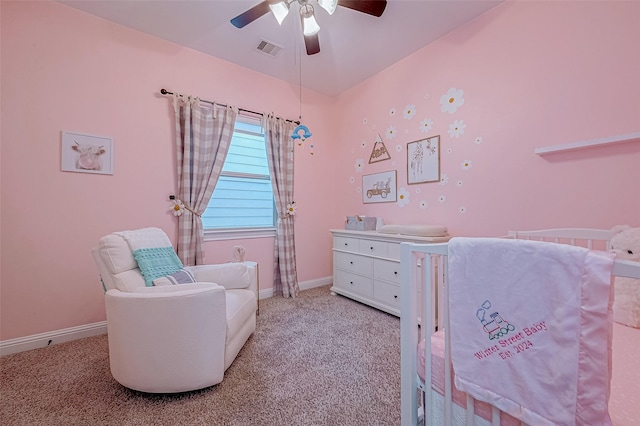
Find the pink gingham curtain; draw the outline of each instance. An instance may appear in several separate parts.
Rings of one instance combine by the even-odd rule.
[[[293,203],[294,183],[294,143],[291,137],[295,123],[269,115],[265,115],[263,121],[271,179],[278,216],[276,236],[274,250],[274,294],[295,298],[299,292],[296,267],[294,227],[294,217],[288,214],[287,205]]]
[[[234,107],[220,107],[215,104],[206,106],[202,105],[199,99],[174,94],[174,106],[176,125],[177,164],[178,182],[178,198],[185,204],[185,213],[179,217],[177,252],[184,265],[198,265],[204,263],[204,251],[202,246],[204,233],[201,217],[207,206],[222,170],[232,136],[238,109]]]

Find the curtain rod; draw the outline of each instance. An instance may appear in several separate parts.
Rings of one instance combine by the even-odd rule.
[[[263,116],[265,114],[249,110],[242,108],[238,108],[239,111],[247,112],[248,113]],[[227,107],[227,105],[219,103],[215,103],[212,101],[201,99],[199,100],[202,102],[218,105],[222,107]],[[174,93],[163,88],[159,91],[163,95],[173,95]],[[299,125],[301,121],[297,121],[286,119],[286,121],[292,122]],[[177,94],[181,96],[183,95]]]

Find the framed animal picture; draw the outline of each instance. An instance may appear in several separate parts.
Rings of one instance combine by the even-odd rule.
[[[440,135],[408,143],[407,146],[407,184],[415,184],[440,181]]]
[[[113,139],[108,137],[90,135],[72,132],[62,131],[61,158],[61,170],[65,171],[98,174],[113,174],[114,158],[114,152]]]

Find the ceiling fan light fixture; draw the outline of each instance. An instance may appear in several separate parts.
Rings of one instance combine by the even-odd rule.
[[[284,20],[289,12],[289,4],[285,1],[279,1],[277,2],[270,2],[269,7],[272,13],[276,19],[280,26]]]
[[[320,6],[324,9],[331,15],[335,12],[336,9],[338,4],[338,0],[317,0]]]
[[[300,14],[302,19],[303,29],[303,34],[306,36],[311,36],[319,33],[320,27],[315,19],[314,14],[314,10],[312,6],[308,4],[305,4],[300,7]]]

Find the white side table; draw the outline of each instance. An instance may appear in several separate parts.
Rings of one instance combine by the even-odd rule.
[[[257,286],[256,290],[257,308],[257,315],[259,315],[260,287],[259,270],[259,266],[258,262],[252,261],[245,261],[244,263],[248,266],[250,275],[252,280],[256,282],[256,286]]]

